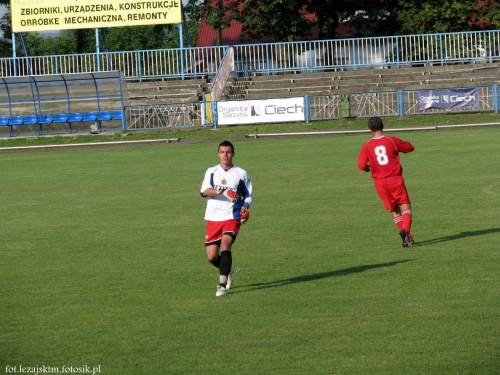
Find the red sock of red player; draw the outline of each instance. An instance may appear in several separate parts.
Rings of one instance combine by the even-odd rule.
[[[412,221],[412,211],[410,210],[405,210],[404,212],[403,210],[402,219],[403,229],[405,229],[408,234],[410,233]]]
[[[400,216],[394,217],[394,222],[396,225],[398,229],[398,231],[401,231],[403,228],[403,218],[400,214]]]

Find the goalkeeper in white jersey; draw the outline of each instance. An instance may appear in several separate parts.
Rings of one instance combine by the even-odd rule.
[[[200,191],[201,196],[207,198],[207,205],[205,215],[207,226],[205,238],[205,244],[208,261],[219,269],[219,282],[217,289],[216,296],[223,296],[228,294],[227,290],[231,288],[234,269],[231,250],[233,244],[238,234],[241,224],[246,222],[249,217],[249,208],[253,201],[251,181],[246,171],[234,165],[232,160],[235,154],[233,144],[228,141],[223,141],[218,148],[219,165],[207,169]]]

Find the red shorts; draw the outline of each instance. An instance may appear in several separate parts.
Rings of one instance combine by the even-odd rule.
[[[223,234],[227,234],[231,235],[235,239],[239,232],[241,225],[240,220],[236,219],[230,219],[232,220],[220,221],[208,221],[207,224],[205,239],[205,245],[220,242]]]
[[[389,211],[393,211],[396,207],[396,205],[405,204],[411,204],[409,196],[402,176],[394,176],[381,179],[374,179],[375,188],[385,207]]]

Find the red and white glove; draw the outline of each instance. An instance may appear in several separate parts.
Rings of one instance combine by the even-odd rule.
[[[240,212],[240,219],[242,224],[244,224],[247,220],[248,222],[249,217],[249,213],[248,208],[249,206],[246,204],[244,204],[241,209]]]
[[[227,190],[220,188],[217,189],[217,194],[222,195],[229,199],[232,203],[236,203],[239,197],[237,193],[231,190]]]

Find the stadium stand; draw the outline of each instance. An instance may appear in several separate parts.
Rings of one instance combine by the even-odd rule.
[[[158,81],[136,82],[131,82],[127,84],[130,103],[132,105],[144,105],[168,103],[176,103],[197,102],[202,100],[202,92],[206,90],[209,85],[208,80],[204,78],[197,78],[199,79]]]
[[[500,63],[487,63],[489,64],[466,65],[455,65],[385,69],[331,71],[314,73],[235,77],[229,79],[222,100],[257,99],[294,96],[313,95],[346,94],[379,91],[410,90],[455,87],[490,85],[494,83],[500,83]]]
[[[459,87],[489,85],[500,82],[500,63],[488,63],[486,64],[464,64],[437,66],[411,67],[392,69],[336,70],[313,73],[306,73],[290,72],[274,75],[243,76],[233,77],[228,80],[221,100],[263,99],[268,98],[313,95],[348,94],[378,91],[411,90],[453,87]],[[175,103],[200,102],[203,98],[203,92],[208,92],[212,81],[206,78],[199,79],[137,82],[127,83],[130,105],[149,105]]]

